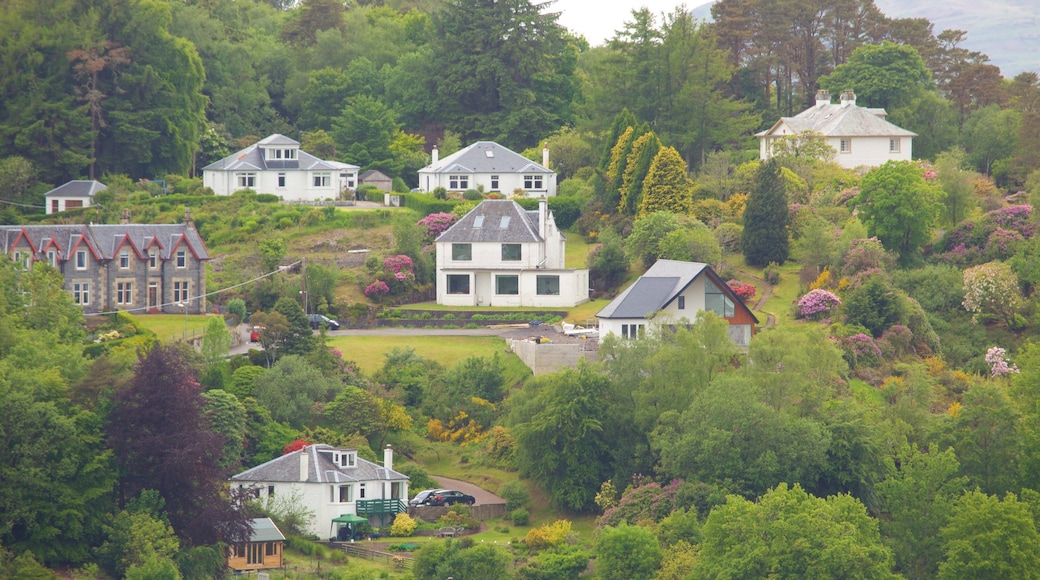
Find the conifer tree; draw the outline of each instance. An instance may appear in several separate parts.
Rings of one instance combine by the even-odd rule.
[[[654,132],[650,131],[639,137],[634,143],[626,165],[619,189],[620,199],[619,212],[623,214],[634,215],[640,204],[644,187],[644,182],[650,167],[661,147],[660,141]]]
[[[788,222],[788,211],[785,191],[782,183],[779,163],[775,159],[771,159],[761,165],[758,171],[744,211],[744,228],[742,236],[742,250],[748,265],[762,266],[774,262],[782,265],[789,256]]]
[[[644,182],[643,193],[638,215],[640,216],[659,211],[669,211],[681,215],[688,214],[692,208],[692,185],[686,173],[686,165],[678,151],[671,147],[665,147],[660,150],[653,160]]]
[[[637,123],[636,117],[627,108],[623,108],[614,118],[598,167],[601,171],[606,172],[611,164],[613,148],[622,134],[624,134],[628,128],[634,128]]]

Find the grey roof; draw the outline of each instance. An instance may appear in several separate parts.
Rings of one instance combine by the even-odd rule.
[[[275,170],[298,171],[337,171],[343,169],[358,170],[358,166],[335,161],[328,161],[322,160],[300,149],[297,152],[297,159],[265,159],[261,145],[279,145],[295,147],[300,146],[299,142],[279,134],[274,134],[252,145],[230,155],[203,168],[203,171],[252,171]]]
[[[777,121],[771,128],[755,135],[761,137],[770,135],[782,124],[787,124],[795,134],[809,131],[819,133],[825,136],[834,137],[878,136],[889,137],[914,137],[918,135],[893,124],[883,118],[884,110],[859,107],[849,100],[839,104],[818,104],[800,113],[794,117],[784,117]]]
[[[657,261],[635,282],[613,300],[596,315],[599,318],[626,318],[643,319],[662,308],[706,270],[711,270],[707,264],[695,262],[687,262],[661,259]]]
[[[310,483],[347,483],[371,481],[406,481],[409,477],[397,471],[387,469],[360,457],[356,457],[356,467],[342,467],[332,461],[332,451],[357,451],[352,449],[336,448],[326,444],[314,444],[282,456],[232,476],[230,480],[241,482],[299,482],[304,481]],[[301,458],[307,456],[307,475],[305,480],[301,480],[300,473]]]
[[[377,170],[368,170],[359,174],[358,178],[360,182],[379,181],[392,181],[391,177]]]
[[[250,520],[252,531],[250,538],[250,542],[261,542],[284,541],[285,537],[274,522],[269,518],[254,518]]]
[[[111,224],[0,226],[0,248],[8,254],[21,239],[28,239],[38,259],[43,259],[49,249],[56,250],[59,261],[68,259],[70,250],[85,243],[100,260],[114,259],[118,251],[125,247],[131,248],[142,259],[151,247],[159,248],[159,257],[164,260],[170,259],[175,251],[185,246],[199,260],[209,260],[210,256],[201,237],[193,225],[185,224]]]
[[[435,242],[457,242],[478,243],[482,242],[515,243],[542,242],[543,240],[539,232],[539,222],[538,211],[528,211],[513,200],[484,200],[437,238]]]
[[[98,193],[107,189],[107,186],[95,180],[72,180],[49,191],[45,195],[45,197],[92,197]]]
[[[537,173],[551,174],[555,172],[539,164],[534,162],[509,149],[491,141],[478,141],[434,163],[419,170],[422,173]]]

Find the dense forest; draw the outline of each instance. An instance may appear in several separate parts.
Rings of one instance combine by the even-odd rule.
[[[84,578],[202,578],[223,576],[224,547],[246,534],[245,516],[267,513],[291,534],[305,515],[292,503],[259,504],[227,495],[226,476],[307,442],[352,446],[371,459],[388,441],[405,458],[434,443],[457,451],[473,468],[513,472],[545,497],[560,520],[531,530],[511,548],[447,541],[420,549],[409,575],[418,578],[925,578],[1040,577],[1040,360],[1036,292],[1040,279],[1040,244],[1033,207],[1040,201],[1040,78],[1032,72],[1005,79],[985,55],[963,49],[964,31],[934,31],[928,20],[889,20],[868,0],[720,0],[708,25],[681,8],[663,15],[635,9],[612,40],[596,48],[557,25],[551,6],[521,0],[421,2],[77,0],[0,0],[0,221],[115,220],[123,206],[139,221],[177,221],[187,205],[212,254],[210,286],[237,289],[212,300],[231,323],[250,313],[264,326],[263,349],[229,358],[226,322],[214,315],[197,350],[161,342],[125,313],[86,322],[51,266],[0,263],[0,577],[48,578],[44,565]],[[685,324],[664,320],[642,341],[602,340],[598,361],[533,379],[510,356],[474,357],[448,367],[405,348],[392,350],[379,370],[366,373],[311,329],[300,302],[300,272],[260,279],[315,243],[305,235],[341,232],[370,241],[379,254],[350,269],[331,255],[307,261],[308,311],[354,320],[429,294],[433,282],[432,239],[486,195],[479,191],[408,194],[407,208],[367,213],[284,205],[249,190],[218,198],[201,186],[199,167],[276,131],[300,139],[307,151],[389,173],[407,191],[435,143],[444,156],[474,139],[492,139],[537,159],[546,144],[561,185],[551,204],[561,227],[595,245],[588,259],[596,297],[608,297],[661,257],[710,263],[750,305],[762,297],[762,326],[745,353],[728,340],[725,321],[708,312]],[[781,141],[769,162],[759,162],[754,133],[813,104],[817,89],[855,91],[859,105],[886,109],[890,121],[915,132],[914,160],[847,170],[816,134]],[[42,216],[43,192],[72,178],[98,178],[110,186],[93,209]],[[516,528],[525,527],[530,500],[523,485],[503,489]],[[435,485],[417,462],[400,461],[415,490]],[[578,536],[568,519],[594,518],[595,534]],[[162,178],[170,195],[145,184]]]

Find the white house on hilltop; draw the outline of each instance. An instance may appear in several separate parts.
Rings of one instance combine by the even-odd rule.
[[[47,215],[72,209],[90,207],[95,195],[107,189],[106,185],[94,180],[72,180],[45,193]]]
[[[427,193],[438,187],[457,192],[482,187],[484,192],[499,192],[509,195],[521,189],[527,197],[551,197],[556,195],[556,173],[548,169],[548,148],[543,149],[542,164],[536,163],[505,147],[490,141],[478,141],[440,160],[437,147],[433,147],[431,164],[418,171],[419,187]]]
[[[557,227],[543,197],[537,211],[527,211],[513,200],[485,200],[437,238],[437,304],[456,306],[571,307],[589,299],[588,269],[566,269],[565,264],[565,236]]]
[[[242,189],[251,189],[259,193],[278,195],[286,200],[315,201],[325,199],[338,199],[342,192],[357,188],[359,167],[342,162],[322,160],[302,150],[299,142],[279,134],[275,134],[203,168],[203,184],[213,190],[216,195],[229,195]]]
[[[284,455],[231,477],[231,485],[254,490],[258,497],[264,498],[280,496],[297,497],[312,515],[307,524],[307,532],[322,539],[336,535],[332,520],[348,514],[366,518],[375,526],[387,525],[396,513],[407,513],[408,477],[393,470],[393,452],[389,445],[384,451],[384,458],[382,466],[359,457],[356,448],[337,448],[324,444],[314,444]]]
[[[839,104],[831,104],[829,91],[821,90],[817,92],[815,105],[793,117],[782,117],[770,129],[756,134],[760,142],[760,157],[763,161],[773,156],[773,145],[782,138],[794,137],[807,132],[818,134],[837,152],[833,161],[849,169],[861,166],[876,167],[890,161],[909,161],[912,156],[912,141],[916,134],[895,125],[886,120],[887,114],[884,109],[857,106],[855,93],[850,90],[842,92]]]

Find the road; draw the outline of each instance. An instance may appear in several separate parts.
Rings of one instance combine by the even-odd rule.
[[[475,505],[487,504],[506,503],[504,499],[476,485],[463,481],[437,476],[431,476],[443,489],[450,489],[459,491],[474,496],[475,500]],[[415,490],[416,493],[421,490]]]

